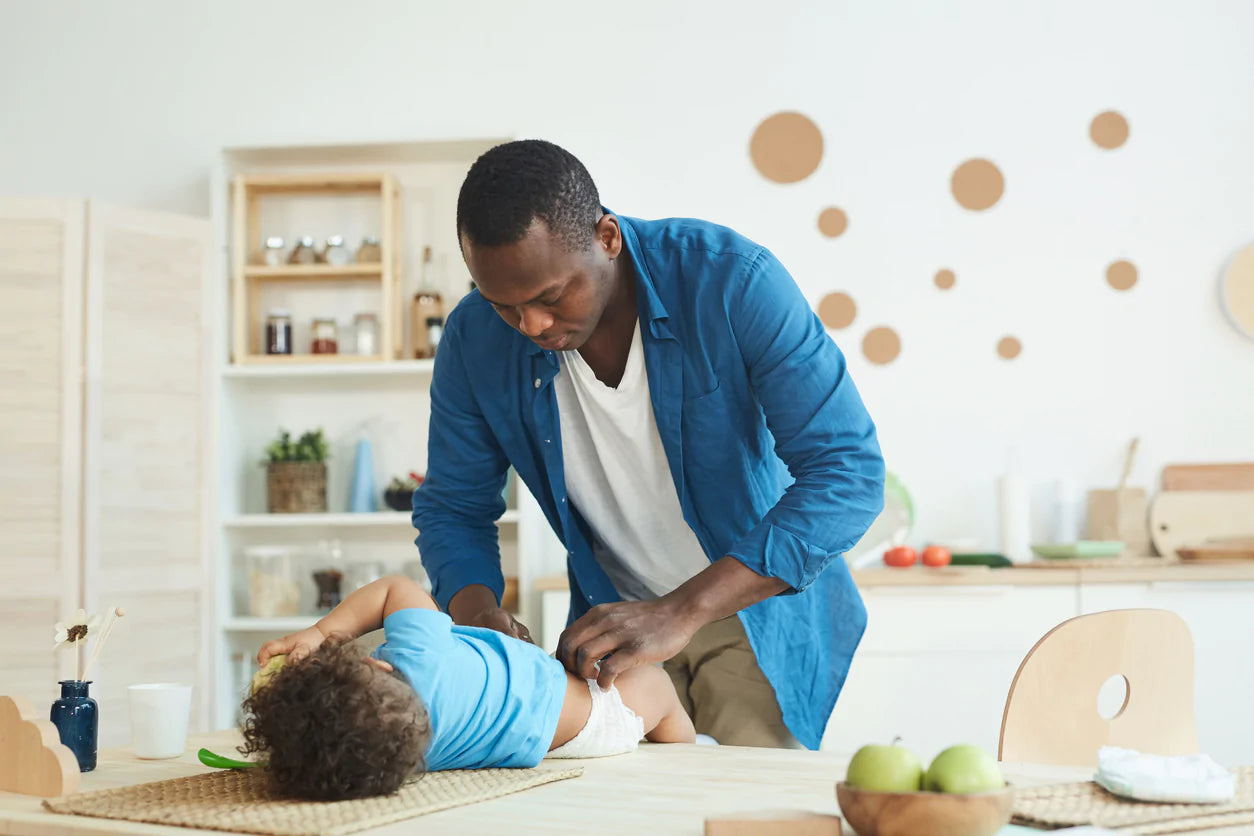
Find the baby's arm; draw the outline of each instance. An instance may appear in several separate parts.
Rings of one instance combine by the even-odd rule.
[[[349,595],[326,616],[321,619],[312,627],[266,643],[258,652],[258,663],[264,665],[273,655],[288,654],[296,660],[319,646],[325,638],[333,633],[343,633],[353,639],[382,627],[384,618],[398,610],[412,608],[439,609],[432,598],[418,583],[405,576],[392,574],[364,586]]]

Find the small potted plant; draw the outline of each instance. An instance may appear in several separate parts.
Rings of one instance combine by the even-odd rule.
[[[328,446],[322,429],[304,432],[295,443],[287,430],[280,431],[279,437],[266,448],[268,459],[265,463],[267,471],[267,506],[270,513],[299,513],[322,512],[327,511],[326,464]]]
[[[384,493],[385,504],[390,508],[396,511],[407,511],[412,510],[412,501],[413,495],[425,478],[411,471],[406,478],[394,477]]]

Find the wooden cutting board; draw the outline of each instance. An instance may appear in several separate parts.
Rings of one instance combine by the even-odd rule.
[[[1194,546],[1182,546],[1178,551],[1180,558],[1184,561],[1197,562],[1227,562],[1254,561],[1254,539],[1241,538],[1234,540],[1213,541]]]
[[[1162,474],[1162,486],[1164,491],[1204,491],[1235,490],[1254,491],[1254,463],[1226,463],[1222,464],[1181,464],[1164,466]]]
[[[1178,548],[1199,545],[1211,540],[1245,537],[1254,538],[1254,491],[1164,491],[1156,496],[1150,507],[1150,536],[1160,555],[1176,557]]]

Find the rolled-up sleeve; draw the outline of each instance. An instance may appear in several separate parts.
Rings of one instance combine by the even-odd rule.
[[[727,308],[732,330],[752,387],[762,407],[778,454],[794,480],[774,507],[727,552],[764,576],[781,578],[795,591],[805,590],[827,565],[859,540],[882,509],[885,470],[873,423],[847,371],[844,355],[825,330],[784,266],[764,248],[750,264],[746,278],[728,297]]]
[[[418,534],[416,541],[424,568],[433,583],[433,597],[445,612],[452,597],[467,585],[481,584],[493,589],[499,603],[504,588],[496,523],[506,507],[502,493],[509,464],[474,397],[461,345],[457,311],[451,315],[437,353],[430,392],[431,404],[426,478],[414,496],[412,520]]]

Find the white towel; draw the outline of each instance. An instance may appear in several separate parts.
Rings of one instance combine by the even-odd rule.
[[[1104,745],[1098,752],[1098,768],[1094,780],[1113,794],[1142,801],[1167,802],[1219,803],[1232,800],[1235,794],[1235,776],[1206,755],[1168,756],[1144,754],[1131,750]]]

